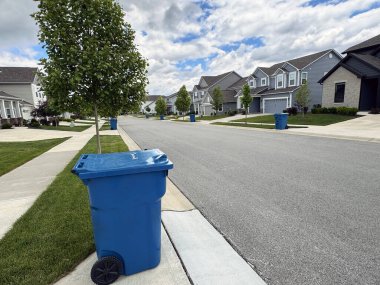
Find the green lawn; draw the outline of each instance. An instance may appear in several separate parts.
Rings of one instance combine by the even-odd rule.
[[[100,129],[100,131],[106,130],[110,130],[110,124],[108,123],[104,123]]]
[[[57,126],[59,127],[51,126],[47,126],[41,125],[41,129],[48,130],[68,131],[79,132],[81,132],[91,127],[93,125],[79,126],[72,127],[68,126]]]
[[[317,125],[324,126],[344,121],[352,119],[357,118],[357,116],[348,116],[332,114],[314,114],[308,113],[303,117],[301,113],[296,116],[288,116],[288,124],[303,125]],[[270,123],[274,124],[274,115],[262,115],[264,116],[254,117],[248,118],[247,122],[256,123]],[[245,119],[240,119],[239,120],[235,120],[232,122],[245,122]]]
[[[66,140],[67,138],[60,138],[54,139],[35,141],[21,142],[0,142],[0,176],[12,170],[34,158]]]
[[[14,226],[0,241],[0,284],[35,285],[52,284],[73,269],[84,259],[95,250],[93,238],[87,190],[79,178],[70,172],[79,157],[78,154],[57,177],[48,188],[37,200],[31,208],[16,222]],[[101,140],[103,152],[112,152],[127,151],[127,147],[119,136],[101,136]],[[79,153],[92,153],[96,152],[96,142],[94,137]]]
[[[241,127],[256,128],[271,129],[275,129],[275,126],[273,125],[266,125],[254,124],[236,123],[215,122],[210,124],[217,125],[232,126],[237,127]],[[288,127],[291,128],[308,128],[306,127],[300,127],[296,126],[298,127]]]
[[[197,117],[197,119],[202,120],[213,120],[229,117],[229,115],[222,114],[224,115],[208,116]]]

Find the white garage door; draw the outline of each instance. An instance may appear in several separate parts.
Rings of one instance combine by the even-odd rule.
[[[264,113],[282,113],[285,108],[286,110],[287,106],[287,99],[285,98],[281,98],[283,99],[277,99],[265,100],[264,103]]]

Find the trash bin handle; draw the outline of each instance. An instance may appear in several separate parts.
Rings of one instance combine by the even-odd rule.
[[[163,153],[158,155],[157,154],[154,158],[155,163],[156,162],[160,162],[167,161],[167,155]]]

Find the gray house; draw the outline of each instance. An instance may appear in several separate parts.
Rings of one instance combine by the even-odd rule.
[[[246,80],[251,89],[251,94],[253,101],[249,109],[249,113],[278,113],[289,107],[295,106],[295,94],[302,84],[308,83],[311,96],[310,107],[316,104],[322,104],[322,87],[318,82],[321,77],[329,72],[342,58],[340,54],[332,49],[331,49],[275,64],[270,67],[257,67],[255,70]],[[240,100],[242,93],[241,88],[237,95],[237,109],[241,109]]]
[[[33,108],[38,106],[41,101],[45,101],[47,99],[40,90],[40,86],[38,80],[36,67],[0,67],[0,90],[10,95],[21,99],[22,111],[22,116],[25,120],[30,118],[30,113]]]
[[[202,76],[199,81],[198,85],[194,86],[192,94],[192,99],[191,110],[198,114],[207,115],[211,115],[214,111],[211,104],[212,98],[211,96],[214,89],[219,86],[223,95],[223,104],[217,112],[226,112],[236,110],[236,96],[237,91],[231,87],[243,78],[240,75],[233,71],[232,71],[215,76]]]
[[[374,109],[380,109],[380,34],[368,40],[349,48],[345,51],[346,57],[344,58],[319,81],[323,86],[323,94],[322,107],[337,107],[342,106],[351,107],[355,107],[362,111],[368,111]]]

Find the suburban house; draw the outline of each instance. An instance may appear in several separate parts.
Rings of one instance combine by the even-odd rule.
[[[236,90],[230,87],[237,83],[237,82],[241,81],[242,77],[234,71],[230,71],[216,76],[202,76],[199,81],[198,85],[194,86],[192,94],[192,98],[191,111],[193,111],[197,114],[206,115],[211,115],[214,111],[211,104],[213,90],[218,86],[220,87],[223,97],[223,103],[221,107],[217,112],[226,112],[236,110]]]
[[[177,92],[163,98],[167,99],[166,100],[167,108],[167,112],[168,114],[175,113],[173,114],[177,113],[177,109],[175,105],[175,102],[177,98]]]
[[[355,107],[362,111],[368,111],[373,109],[380,108],[380,34],[368,40],[349,48],[342,53],[347,55],[324,76],[319,81],[323,86],[323,94],[322,107],[336,107],[340,106]]]
[[[165,97],[161,95],[148,95],[147,97],[146,95],[146,100],[141,106],[140,111],[145,114],[154,114],[155,112],[155,104],[156,100],[160,97]],[[146,110],[149,106],[150,111],[149,112]]]
[[[322,87],[318,82],[321,77],[329,72],[342,58],[340,54],[332,49],[327,50],[275,64],[270,67],[257,67],[253,73],[243,81],[239,82],[240,86],[234,86],[235,89],[241,89],[236,93],[237,101],[237,109],[242,109],[240,98],[242,95],[242,87],[245,83],[249,84],[251,91],[250,93],[253,98],[249,111],[251,113],[276,113],[281,112],[285,109],[290,107],[295,106],[295,94],[302,84],[308,83],[310,94],[310,102],[309,107],[318,104],[322,104]]]
[[[9,95],[19,98],[22,106],[22,116],[25,120],[30,118],[30,113],[34,107],[37,107],[41,101],[45,101],[47,99],[40,90],[40,87],[37,74],[37,67],[0,67],[0,90],[4,92]]]
[[[26,104],[29,104],[25,102],[21,99],[12,95],[6,93],[2,91],[0,91],[0,126],[5,123],[9,123],[13,125],[21,125],[22,123],[23,116],[23,112],[22,108],[28,105]]]

